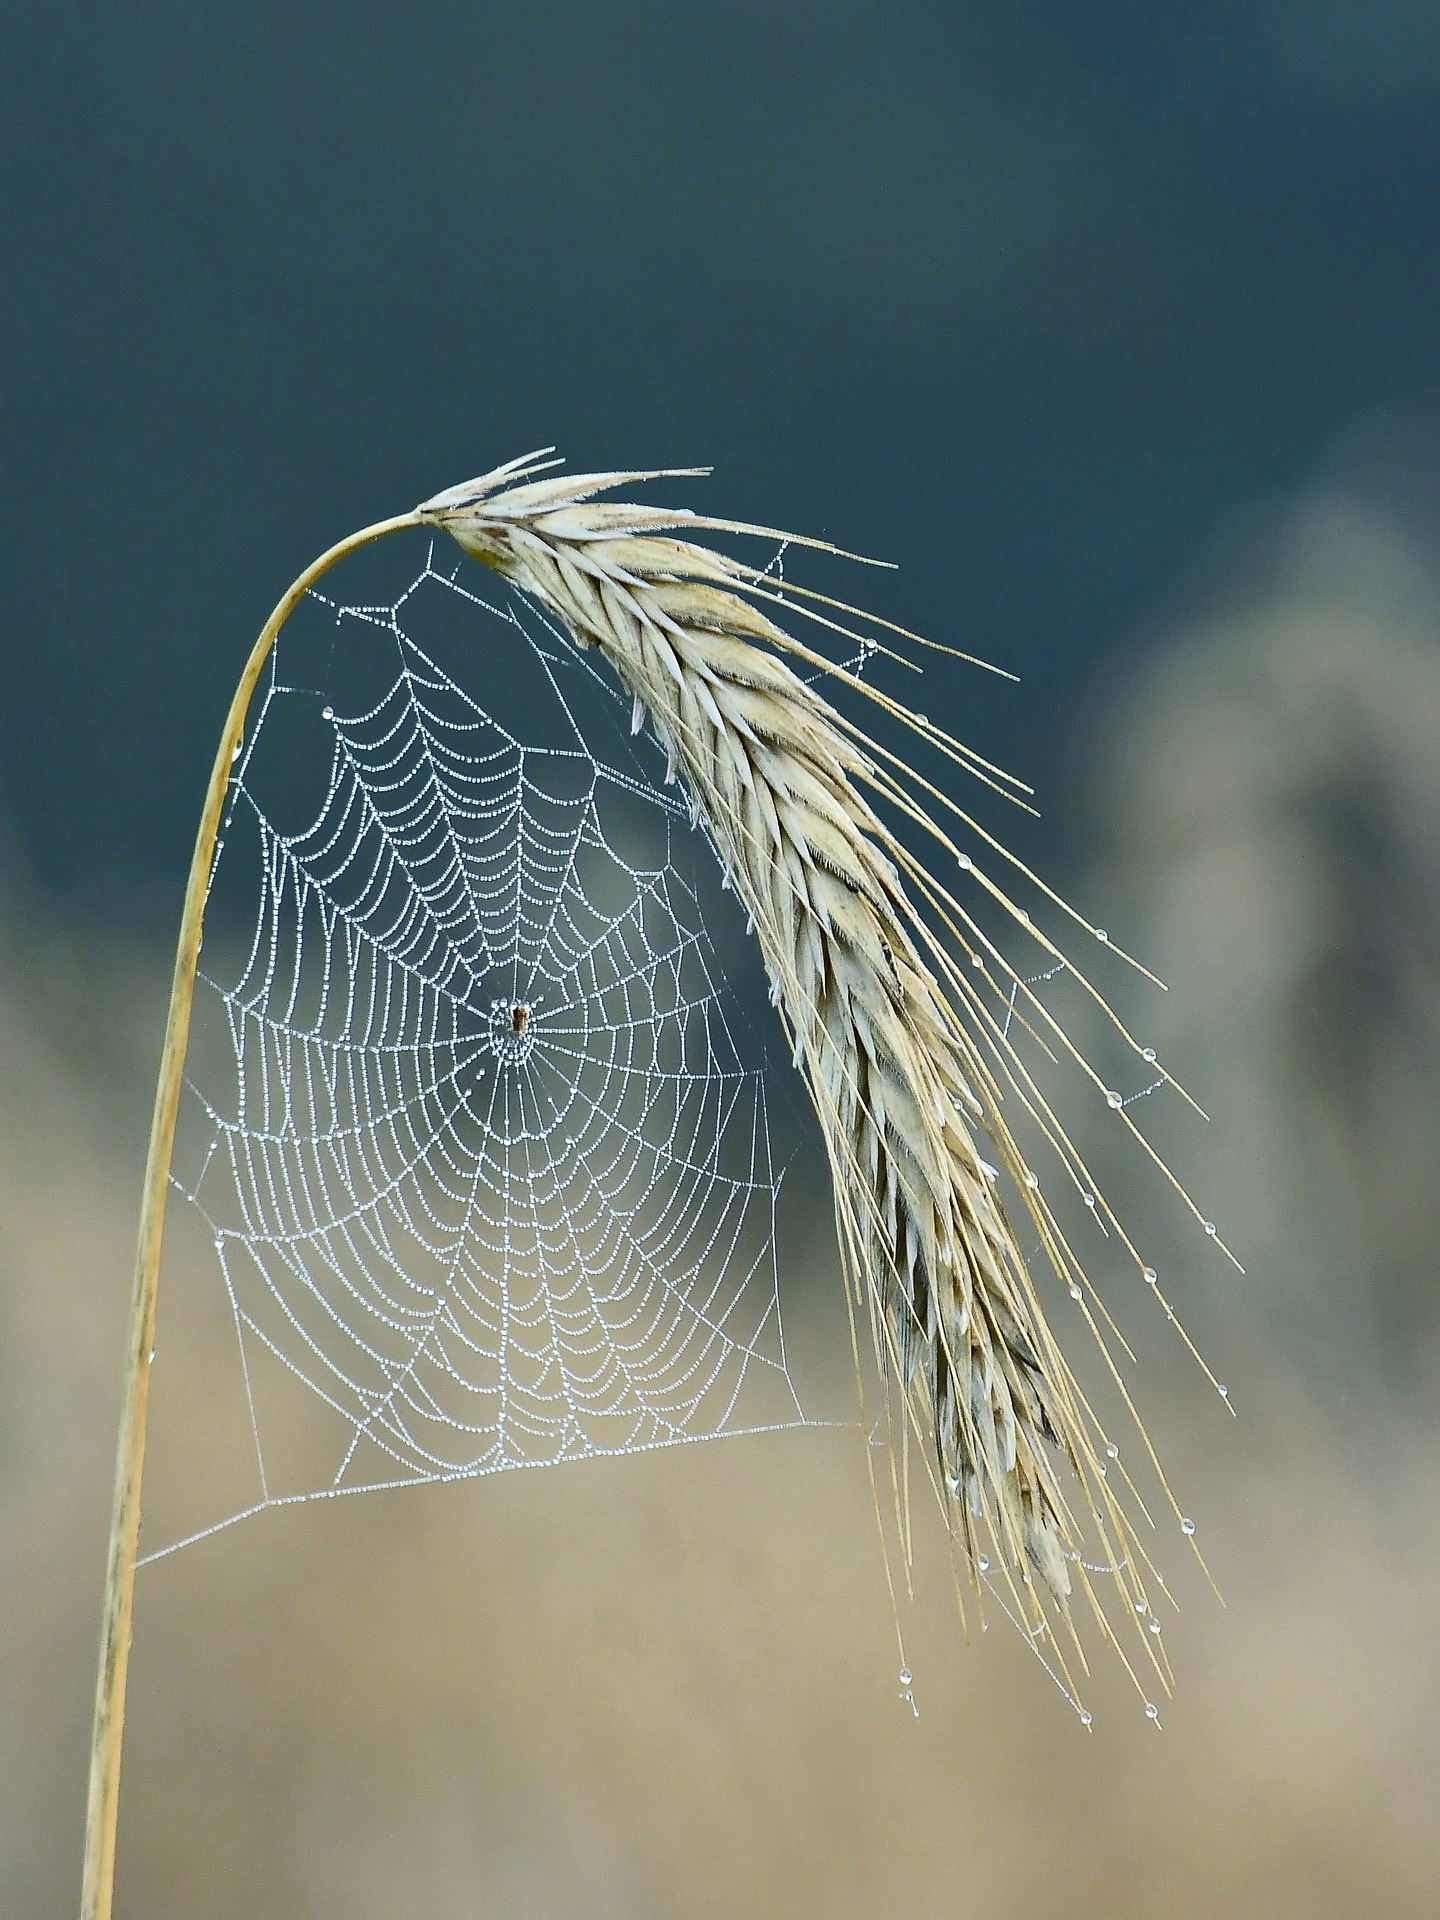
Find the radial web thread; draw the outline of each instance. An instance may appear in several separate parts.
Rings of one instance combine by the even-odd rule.
[[[767,1110],[764,1048],[725,977],[716,947],[714,861],[679,792],[653,779],[651,741],[626,742],[616,689],[530,610],[496,608],[432,564],[434,557],[392,605],[348,605],[311,596],[308,637],[280,636],[236,764],[211,883],[210,921],[242,929],[239,941],[206,931],[187,1090],[188,1155],[172,1176],[211,1236],[240,1351],[258,1479],[256,1503],[222,1522],[289,1501],[635,1450],[805,1421],[787,1364],[777,1296],[776,1208],[781,1183]],[[321,1484],[281,1483],[268,1456],[255,1370],[278,1365],[331,1409],[336,1443]],[[464,687],[415,634],[459,621],[469,637]],[[471,687],[485,675],[545,740],[532,744],[486,710]],[[308,795],[292,763],[309,755],[322,780]],[[613,763],[590,751],[598,713]]]

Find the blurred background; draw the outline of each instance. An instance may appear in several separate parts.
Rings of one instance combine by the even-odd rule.
[[[1438,1904],[1440,1755],[1440,1179],[1440,11],[1403,0],[1220,0],[1174,12],[1131,5],[458,6],[36,9],[10,23],[0,95],[4,464],[0,844],[0,1910],[28,1917],[74,1908],[125,1292],[172,940],[199,795],[238,662],[279,591],[333,537],[551,439],[577,465],[714,461],[696,504],[819,533],[901,564],[863,587],[881,612],[1020,673],[1020,686],[931,667],[924,706],[1041,790],[1022,850],[1169,982],[1168,995],[1105,980],[1213,1117],[1206,1128],[1155,1102],[1155,1132],[1247,1265],[1241,1280],[1208,1255],[1156,1181],[1117,1164],[1106,1188],[1166,1260],[1174,1297],[1237,1409],[1232,1421],[1164,1327],[1136,1312],[1139,1396],[1228,1604],[1188,1577],[1170,1640],[1180,1685],[1158,1734],[1106,1673],[1088,1736],[1004,1623],[964,1644],[936,1542],[902,1611],[920,1719],[904,1706],[859,1436],[800,1432],[267,1516],[141,1575],[116,1911],[131,1916],[813,1915],[1431,1915]],[[792,1325],[844,1396],[847,1362],[836,1277],[820,1245],[788,1277]],[[204,1381],[156,1453],[203,1426]]]

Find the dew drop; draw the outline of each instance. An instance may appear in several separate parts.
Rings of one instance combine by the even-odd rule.
[[[1107,1443],[1105,1450],[1107,1457],[1113,1460],[1118,1458],[1119,1447],[1114,1443]]]
[[[1146,1610],[1146,1602],[1142,1599],[1137,1599],[1134,1603],[1134,1610],[1138,1613],[1144,1613]]]
[[[1221,1397],[1228,1400],[1229,1394],[1229,1386],[1221,1383],[1218,1387],[1218,1391]]]
[[[331,706],[327,705],[322,710],[322,718],[331,722],[334,718],[334,711]]]
[[[1145,1707],[1145,1714],[1147,1718],[1153,1721],[1158,1720],[1158,1709],[1153,1703],[1147,1703]]]
[[[1214,1237],[1217,1233],[1217,1227],[1215,1223],[1210,1221],[1204,1221],[1204,1230],[1207,1235]]]
[[[977,1564],[979,1572],[983,1574],[988,1572],[991,1563],[988,1556],[982,1554],[978,1558]]]
[[[157,1349],[153,1347],[149,1350],[148,1359],[148,1365],[153,1366],[156,1360]]]
[[[1102,943],[1107,943],[1109,938],[1108,933],[1104,928],[1097,928],[1095,931],[1095,937]]]
[[[907,1688],[911,1686],[913,1677],[911,1671],[908,1667],[902,1667],[899,1672],[898,1676],[900,1685]]]
[[[1158,1276],[1156,1270],[1150,1267],[1143,1268],[1143,1278],[1147,1284],[1154,1286],[1158,1284]]]
[[[1195,1534],[1196,1529],[1195,1522],[1189,1516],[1181,1519],[1181,1530],[1187,1537]]]
[[[1081,1290],[1076,1286],[1072,1285],[1069,1289],[1069,1294],[1072,1300],[1079,1302],[1082,1297]]]
[[[1084,1196],[1084,1204],[1089,1208],[1093,1209],[1096,1205],[1096,1200],[1095,1195],[1087,1192]]]
[[[1032,1172],[1027,1171],[1025,1178],[1025,1185],[1027,1189],[1034,1190],[1038,1187],[1038,1177]]]
[[[1017,917],[1020,922],[1026,925],[1030,925],[1030,918],[1029,913],[1022,909],[1017,911]]]
[[[1116,1091],[1112,1090],[1107,1092],[1106,1097],[1107,1106],[1113,1110],[1121,1108],[1123,1104],[1122,1096]]]
[[[1147,1047],[1143,1049],[1142,1058],[1149,1063],[1154,1063],[1157,1057],[1156,1049],[1152,1047]]]
[[[972,966],[978,969],[983,969],[985,965],[985,961],[983,955],[977,953],[972,956]]]
[[[1152,1619],[1148,1624],[1148,1630],[1153,1635],[1159,1635],[1161,1631],[1161,1623],[1157,1620]]]
[[[966,871],[971,870],[973,863],[972,858],[966,853],[962,852],[957,855],[957,863],[961,870]]]
[[[1082,1710],[1079,1715],[1080,1723],[1087,1727],[1091,1725],[1093,1720],[1093,1714],[1088,1710]]]
[[[233,762],[240,758],[243,748],[243,740],[237,740],[232,750],[231,758]]]

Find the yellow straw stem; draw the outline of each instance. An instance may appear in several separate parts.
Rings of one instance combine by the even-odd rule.
[[[341,559],[395,531],[420,524],[413,512],[376,523],[346,537],[311,563],[280,600],[255,642],[232,700],[211,773],[190,868],[172,980],[166,1031],[150,1134],[129,1321],[90,1766],[81,1911],[82,1920],[111,1920],[119,1786],[150,1376],[165,1207],[204,912],[216,840],[230,774],[255,686],[282,626],[307,591]]]

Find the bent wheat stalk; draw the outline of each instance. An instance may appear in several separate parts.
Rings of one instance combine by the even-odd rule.
[[[283,624],[308,590],[345,556],[399,529],[418,524],[412,512],[365,528],[338,542],[307,567],[279,601],[252,648],[230,706],[209,779],[187,881],[147,1155],[130,1309],[106,1574],[89,1777],[81,1907],[82,1920],[111,1920],[119,1787],[151,1364],[166,1200],[207,890],[226,790],[254,688]]]
[[[296,579],[259,634],[233,699],[211,774],[188,882],[152,1127],[131,1310],[93,1739],[82,1904],[82,1920],[109,1920],[148,1390],[165,1203],[206,893],[226,788],[254,687],[282,625],[309,588],[344,556],[403,527],[439,528],[547,611],[580,646],[599,650],[633,698],[635,727],[651,724],[749,917],[827,1142],[850,1310],[867,1315],[882,1369],[900,1394],[902,1465],[913,1432],[973,1578],[991,1567],[1032,1634],[1048,1633],[1050,1606],[1069,1624],[1072,1586],[1082,1585],[1116,1647],[1078,1546],[1089,1524],[1132,1624],[1147,1609],[1144,1556],[1100,1452],[1105,1438],[1049,1327],[1022,1249],[977,1142],[983,1136],[1012,1177],[1050,1264],[1081,1300],[1089,1284],[1003,1115],[1007,1091],[1038,1126],[1065,1172],[1135,1255],[1008,1037],[1012,1013],[1095,1075],[967,909],[881,818],[871,795],[932,837],[989,896],[1016,915],[1059,966],[1059,952],[953,842],[932,807],[976,832],[1001,861],[1012,858],[956,805],[840,714],[784,656],[841,679],[990,786],[1018,785],[939,729],[807,647],[763,610],[768,604],[855,639],[854,624],[919,639],[683,536],[704,530],[838,549],[757,526],[596,498],[619,485],[705,469],[534,478],[555,463],[540,454],[510,463],[337,543]],[[1085,1511],[1077,1526],[1061,1480],[1068,1462]],[[1139,1643],[1163,1685],[1164,1656],[1142,1631]],[[1085,1315],[1108,1357],[1098,1301],[1090,1294]]]

